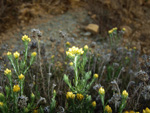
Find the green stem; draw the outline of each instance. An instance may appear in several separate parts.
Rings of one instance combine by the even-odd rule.
[[[15,65],[11,57],[10,59],[11,63],[15,71],[17,77],[18,77],[18,73]]]
[[[75,76],[75,86],[79,85],[78,84],[78,75],[77,62],[78,56],[75,56],[74,60],[74,64]]]
[[[24,80],[21,80],[20,82],[21,94],[22,95],[23,95],[23,91],[24,87],[23,86]]]
[[[15,113],[18,113],[18,109],[17,100],[17,93],[14,92],[14,99],[15,109]]]
[[[17,58],[17,63],[16,63],[18,70],[19,75],[20,73],[19,64],[19,60]]]

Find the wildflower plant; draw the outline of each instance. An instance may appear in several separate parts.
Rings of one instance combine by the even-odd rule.
[[[76,110],[73,112],[78,112],[76,111],[81,110],[82,112],[86,112],[86,110],[84,106],[86,103],[87,102],[89,106],[89,102],[90,101],[86,101],[86,98],[85,98],[89,91],[91,87],[94,82],[98,77],[98,74],[94,74],[91,81],[89,82],[88,82],[91,77],[91,71],[87,72],[85,72],[85,67],[88,59],[86,55],[86,54],[88,50],[88,46],[86,45],[85,44],[84,48],[79,48],[74,46],[67,51],[66,52],[67,57],[71,60],[70,66],[72,66],[74,70],[74,75],[75,75],[72,83],[67,74],[64,75],[64,80],[69,87],[71,91],[67,93],[66,97],[70,106],[69,105],[69,109],[71,109]],[[86,109],[90,110],[90,107]],[[91,107],[93,105],[91,104],[90,104]],[[90,103],[92,103],[91,100]],[[93,106],[92,108],[94,108]]]
[[[123,109],[125,108],[128,96],[128,93],[125,89],[122,93],[122,97],[121,104],[119,109],[119,113],[122,113]]]
[[[7,52],[8,59],[9,59],[12,65],[13,69],[16,72],[14,73],[8,68],[4,71],[4,75],[7,76],[7,77],[9,81],[9,85],[7,86],[5,86],[6,96],[4,96],[0,95],[0,102],[1,100],[0,106],[0,110],[4,113],[11,113],[13,112],[18,113],[22,112],[23,113],[27,111],[27,109],[31,110],[34,106],[34,102],[35,98],[34,94],[31,95],[31,103],[29,102],[25,109],[19,109],[18,106],[18,99],[19,97],[24,95],[24,85],[25,75],[32,64],[33,64],[37,53],[35,52],[32,53],[30,59],[27,58],[28,52],[28,45],[31,40],[27,35],[25,35],[22,37],[22,41],[24,42],[25,49],[24,58],[22,58],[20,57],[20,53],[16,51],[16,52],[12,54],[11,52]],[[13,80],[12,78],[13,74],[15,74],[17,77],[17,83],[19,84],[14,84],[13,86]],[[9,104],[9,103],[13,103],[13,106]],[[13,102],[8,102],[11,101]],[[28,62],[29,60],[29,64]]]

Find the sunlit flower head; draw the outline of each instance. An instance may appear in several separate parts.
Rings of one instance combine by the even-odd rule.
[[[84,96],[81,94],[77,94],[77,99],[81,101],[82,99],[83,101]]]
[[[84,48],[84,50],[88,50],[88,45],[85,45]]]
[[[94,74],[94,78],[98,78],[98,74]]]
[[[111,34],[113,33],[113,30],[109,30],[108,33]]]
[[[114,31],[118,29],[116,26],[115,28],[111,29]]]
[[[96,107],[96,101],[93,101],[92,104],[93,107]]]
[[[22,74],[21,74],[17,77],[21,80],[22,80],[26,77]]]
[[[14,54],[13,54],[15,59],[17,59],[20,55],[21,54],[16,51]]]
[[[150,113],[150,110],[147,106],[145,110],[143,108],[143,113]]]
[[[34,57],[38,54],[36,52],[32,52],[31,56]]]
[[[102,96],[103,95],[105,94],[105,89],[102,87],[100,87],[99,92]]]
[[[126,31],[126,29],[124,28],[121,29],[124,31]]]
[[[70,62],[69,65],[72,66],[73,66],[73,62]]]
[[[105,106],[105,109],[104,110],[108,112],[106,113],[112,113],[112,110],[110,106],[109,105]]]
[[[71,44],[71,43],[67,41],[66,44],[68,46],[72,45]]]
[[[66,97],[68,99],[74,99],[75,98],[75,94],[74,94],[71,92],[67,92]]]
[[[19,92],[20,90],[20,89],[19,85],[14,85],[13,88],[13,92]]]
[[[56,56],[54,55],[52,55],[51,58],[52,59]]]
[[[25,41],[30,42],[31,40],[27,35],[23,35],[25,36],[22,36],[22,39],[25,43]]]
[[[7,68],[4,72],[5,75],[10,75],[11,74],[11,70],[10,70]]]
[[[71,57],[75,57],[77,55],[82,55],[84,52],[82,48],[78,49],[80,48],[73,46],[71,49],[70,47],[68,51],[66,51],[67,56]]]
[[[7,57],[8,56],[12,55],[12,53],[8,51],[7,53]]]
[[[122,93],[122,95],[125,99],[126,98],[128,97],[128,93],[125,89]]]
[[[0,106],[3,107],[4,103],[2,102],[0,102]]]

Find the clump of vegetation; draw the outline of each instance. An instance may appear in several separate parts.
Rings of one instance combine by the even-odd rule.
[[[7,83],[2,82],[1,87],[2,85],[3,89],[0,94],[0,108],[1,112],[6,113],[13,113],[11,112],[20,113],[37,113],[35,112],[44,113],[53,113],[58,112],[65,113],[111,113],[116,112],[123,113],[133,112],[137,111],[145,113],[149,113],[150,109],[149,99],[150,99],[149,93],[150,89],[149,74],[149,57],[145,55],[140,59],[139,52],[136,47],[132,47],[132,45],[122,45],[122,36],[126,29],[123,29],[119,32],[117,28],[113,28],[113,29],[109,31],[108,43],[101,45],[93,51],[87,44],[82,48],[80,48],[75,46],[71,47],[71,42],[66,41],[66,35],[61,32],[63,38],[61,47],[65,50],[61,55],[62,56],[58,58],[59,55],[57,46],[61,43],[56,43],[55,53],[50,55],[51,56],[46,56],[45,51],[44,44],[41,39],[42,35],[39,30],[34,29],[32,37],[35,39],[31,43],[31,39],[26,35],[22,36],[22,40],[24,44],[25,50],[23,53],[17,51],[12,54],[11,52],[6,52],[11,65],[8,64],[6,70],[4,70],[4,75]],[[28,54],[32,51],[30,55]],[[143,103],[147,103],[146,105]]]

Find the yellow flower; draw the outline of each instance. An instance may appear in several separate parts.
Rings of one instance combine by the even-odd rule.
[[[22,74],[17,77],[21,80],[25,78],[26,77]]]
[[[114,30],[113,31],[117,30],[119,28],[116,27],[112,29]]]
[[[13,90],[13,92],[19,92],[20,90],[20,89],[19,85],[14,85]]]
[[[99,93],[102,95],[106,94],[105,93],[104,87],[103,89],[102,86],[99,90]]]
[[[143,113],[150,113],[150,110],[147,106],[145,110],[143,108]]]
[[[4,104],[3,102],[0,102],[0,103],[1,108]]]
[[[105,106],[105,109],[104,110],[108,112],[106,113],[112,113],[112,110],[110,106],[109,105]]]
[[[78,49],[80,48],[73,46],[71,49],[70,47],[68,51],[66,51],[67,56],[74,57],[77,55],[82,55],[84,52],[82,48]]]
[[[108,33],[111,34],[113,33],[113,30],[109,30]]]
[[[68,99],[74,99],[75,98],[75,94],[74,94],[71,92],[67,92],[66,97]]]
[[[52,55],[51,58],[52,59],[56,56],[54,55]]]
[[[122,93],[122,95],[125,99],[126,98],[128,97],[128,93],[125,89]]]
[[[7,54],[7,56],[10,56],[12,53],[8,51]]]
[[[88,46],[86,44],[84,47],[84,50],[88,50]]]
[[[128,47],[127,46],[124,48],[128,50]]]
[[[94,74],[94,78],[98,78],[98,74]]]
[[[36,52],[32,52],[31,56],[35,57],[37,54]]]
[[[126,31],[126,29],[124,28],[121,29],[124,31]]]
[[[31,40],[27,35],[23,35],[25,36],[22,36],[22,40],[25,41],[30,42]]]
[[[11,74],[11,70],[10,70],[7,68],[4,72],[5,76],[6,75],[10,74],[9,75]]]
[[[38,113],[38,110],[34,110],[33,113]]]
[[[73,66],[73,62],[70,62],[69,65],[72,66]]]
[[[128,111],[124,111],[126,112],[122,112],[125,113],[130,113]]]
[[[92,104],[93,107],[96,107],[96,101],[93,101]]]
[[[135,50],[138,48],[134,47],[132,48]]]
[[[16,51],[13,55],[14,55],[15,59],[17,59],[20,55],[21,54]]]
[[[131,111],[128,112],[130,113],[135,113],[133,110]]]
[[[83,101],[84,96],[81,94],[77,94],[77,99],[81,101],[82,99]]]
[[[32,92],[31,94],[31,98],[34,99],[35,97],[35,96]]]
[[[68,46],[72,45],[71,44],[71,43],[67,41],[66,44]]]
[[[129,51],[132,51],[132,48],[130,48]]]

